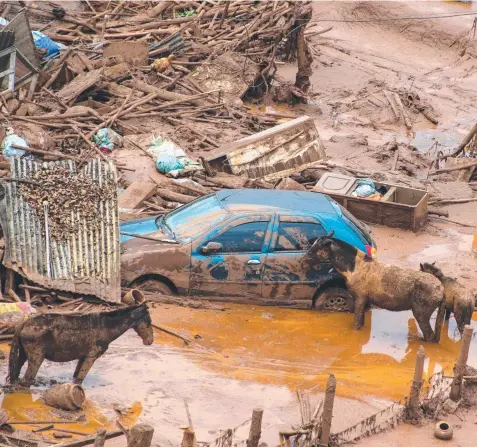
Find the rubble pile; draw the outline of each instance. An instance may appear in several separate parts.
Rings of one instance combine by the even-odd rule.
[[[299,3],[216,2],[186,3],[167,1],[153,7],[143,2],[88,2],[95,11],[59,11],[31,7],[26,8],[32,29],[39,27],[44,35],[63,47],[42,62],[39,78],[30,99],[21,86],[1,108],[2,115],[10,120],[34,123],[57,133],[54,149],[84,157],[97,155],[90,141],[99,129],[110,127],[122,134],[137,134],[161,126],[161,134],[173,134],[180,145],[189,150],[200,149],[209,150],[220,146],[225,130],[232,135],[250,133],[277,122],[272,118],[246,114],[240,99],[247,91],[256,96],[268,90],[271,76],[275,73],[275,58],[289,59],[295,57],[296,48],[290,47],[290,34],[297,33],[293,26],[299,19],[303,6]],[[228,71],[217,80],[217,71],[224,71],[224,57]]]
[[[231,2],[210,1],[188,2],[167,1],[155,3],[129,1],[121,2],[82,2],[80,9],[53,3],[21,7],[7,4],[0,6],[6,29],[15,25],[18,46],[26,55],[25,42],[31,39],[33,52],[25,63],[31,72],[27,81],[17,82],[14,88],[1,93],[0,114],[11,139],[2,154],[21,155],[25,153],[47,160],[71,159],[82,165],[92,158],[112,159],[120,148],[139,150],[150,155],[160,173],[192,165],[204,174],[202,155],[222,148],[228,143],[261,131],[293,117],[270,113],[255,113],[242,100],[255,101],[280,89],[273,83],[277,61],[298,60],[298,42],[311,16],[310,2],[256,2],[247,0]],[[175,152],[159,153],[150,150],[156,138],[169,140],[188,158],[185,166]],[[165,198],[158,193],[145,212],[172,208],[190,199]],[[132,181],[128,172],[136,169],[116,161],[117,168],[123,173],[122,186],[126,189]],[[295,99],[302,100],[308,96],[298,85],[292,88]],[[152,135],[147,144],[137,144],[137,136]],[[26,138],[23,129],[30,126],[30,138]],[[189,189],[186,193],[190,198],[198,195]],[[48,140],[35,136],[48,133]],[[186,185],[175,191],[184,194]]]

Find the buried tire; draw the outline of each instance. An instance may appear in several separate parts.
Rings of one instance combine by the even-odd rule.
[[[315,309],[320,311],[329,312],[354,312],[354,300],[350,293],[346,289],[339,287],[330,287],[320,292],[319,291],[315,301]]]
[[[170,286],[169,286],[164,282],[158,279],[146,279],[144,280],[139,280],[134,283],[134,287],[142,291],[146,291],[160,295],[175,295],[175,293]]]

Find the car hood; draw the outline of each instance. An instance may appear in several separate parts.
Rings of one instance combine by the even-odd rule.
[[[146,235],[159,232],[160,234],[154,235],[154,237],[163,237],[161,232],[158,229],[155,223],[156,217],[148,218],[129,221],[125,222],[120,225],[120,232],[122,232],[140,235]],[[120,242],[122,243],[134,238],[133,236],[121,234],[120,237]]]

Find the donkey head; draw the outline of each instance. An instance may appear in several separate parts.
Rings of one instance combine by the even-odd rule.
[[[139,305],[138,307],[140,311],[137,320],[137,324],[133,327],[136,332],[142,339],[144,345],[152,345],[154,338],[154,334],[153,332],[151,319],[148,308],[146,303]]]
[[[354,271],[358,251],[355,247],[340,240],[333,238],[334,232],[333,230],[330,234],[321,238],[317,239],[311,248],[309,249],[308,256],[320,261],[321,262],[330,262],[337,271],[341,273]]]
[[[420,270],[423,272],[431,274],[438,278],[440,278],[444,276],[442,271],[436,266],[435,265],[436,261],[432,263],[421,263],[420,266]]]

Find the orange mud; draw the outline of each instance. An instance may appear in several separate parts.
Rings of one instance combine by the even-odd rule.
[[[48,437],[53,439],[53,432],[58,429],[62,429],[93,434],[100,428],[104,428],[110,430],[116,428],[115,424],[107,418],[97,406],[90,401],[86,401],[82,411],[76,412],[71,412],[71,416],[66,412],[62,412],[45,404],[38,394],[26,392],[16,392],[4,395],[1,401],[1,408],[7,412],[10,422],[31,420],[42,421],[47,421],[54,425],[54,421],[64,421],[64,413],[72,418],[71,423],[60,423],[55,425],[53,429],[42,431],[39,435]],[[127,427],[134,425],[138,419],[142,411],[142,403],[136,402],[128,409],[122,409],[117,420]],[[29,425],[16,424],[13,426],[17,429],[30,431],[49,424],[41,423],[36,425]],[[73,439],[79,436],[73,435]]]
[[[195,341],[189,348],[181,348],[189,359],[200,367],[235,379],[251,381],[269,385],[284,385],[293,391],[297,388],[308,389],[317,386],[322,390],[329,374],[334,373],[337,379],[340,397],[362,398],[371,395],[389,399],[397,399],[407,394],[414,367],[416,351],[422,343],[426,352],[425,374],[429,376],[443,369],[450,373],[460,345],[453,317],[444,327],[440,344],[424,343],[419,337],[415,321],[410,312],[392,312],[376,309],[367,313],[365,327],[359,331],[352,330],[352,314],[328,314],[311,311],[226,304],[226,311],[206,309],[193,309],[168,305],[150,309],[154,321]],[[159,332],[155,342],[179,347],[183,343]],[[473,342],[469,360],[470,365],[477,366],[477,342]]]

